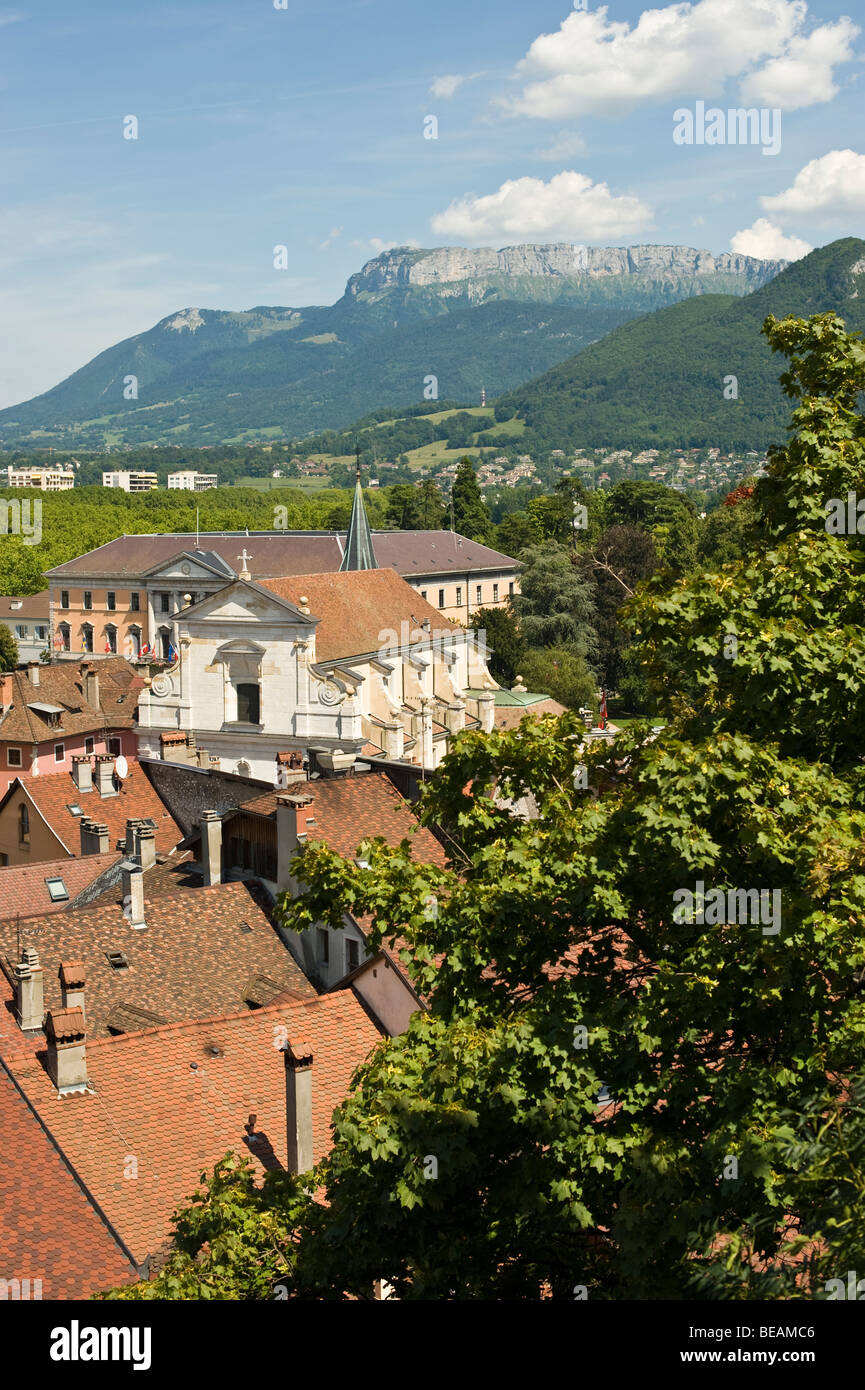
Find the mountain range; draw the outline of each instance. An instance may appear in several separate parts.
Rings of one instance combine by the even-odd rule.
[[[187,307],[162,319],[154,328],[112,346],[48,392],[0,412],[0,446],[97,449],[111,444],[172,443],[196,445],[269,438],[296,439],[319,429],[347,427],[355,418],[387,403],[402,408],[429,399],[477,401],[483,388],[492,399],[521,386],[638,318],[686,301],[724,302],[759,291],[784,269],[785,263],[676,246],[590,247],[568,244],[490,248],[393,249],[373,259],[349,279],[343,297],[331,307],[258,307],[239,312]]]

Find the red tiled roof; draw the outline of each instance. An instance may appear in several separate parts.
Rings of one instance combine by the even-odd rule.
[[[0,1156],[0,1280],[31,1279],[30,1298],[35,1297],[32,1281],[40,1279],[42,1300],[82,1299],[98,1288],[120,1285],[135,1280],[136,1270],[83,1192],[8,1075],[0,1065],[0,1133],[3,1147]]]
[[[53,1084],[37,1057],[18,1056],[7,1065],[57,1143],[138,1262],[162,1249],[170,1233],[170,1213],[196,1190],[202,1174],[229,1151],[252,1156],[256,1172],[287,1162],[285,1065],[280,1049],[283,1041],[307,1040],[312,1049],[313,1158],[318,1161],[330,1146],[330,1121],[333,1110],[346,1096],[352,1075],[381,1037],[352,991],[342,991],[308,1003],[272,1005],[257,1011],[158,1027],[130,1035],[87,1043],[87,1069],[92,1092],[57,1100]],[[124,1180],[131,1157],[136,1163],[136,1178]],[[111,1285],[114,1273],[106,1269],[103,1286]]]
[[[75,860],[66,858],[0,868],[0,922],[18,916],[40,915],[67,910],[78,896],[112,866],[119,862],[121,855],[117,850],[103,855],[88,855]],[[68,892],[68,900],[52,901],[45,881],[50,878],[62,878]]]
[[[442,846],[430,830],[418,823],[409,803],[397,791],[385,773],[373,770],[350,777],[319,780],[295,784],[286,790],[261,794],[244,803],[239,810],[266,816],[275,815],[278,796],[294,794],[313,797],[313,803],[304,813],[304,818],[314,819],[315,824],[306,826],[309,841],[322,840],[344,857],[353,858],[361,841],[367,837],[383,837],[389,845],[395,846],[408,837],[411,841],[413,857],[422,862],[445,866],[446,858]]]
[[[99,709],[91,706],[84,696],[80,662],[65,662],[39,666],[39,685],[32,684],[26,669],[8,673],[5,678],[10,706],[0,718],[0,743],[53,741],[62,736],[132,728],[140,692],[145,682],[122,656],[97,660],[88,658],[98,671]],[[63,710],[58,727],[52,726],[46,715],[30,708],[33,703],[54,704]]]
[[[86,973],[85,1002],[88,1037],[106,1036],[119,1008],[132,1005],[166,1021],[203,1017],[243,1007],[248,984],[263,974],[297,999],[314,999],[318,996],[257,902],[255,890],[241,882],[167,890],[150,900],[144,873],[146,929],[132,930],[118,902],[103,902],[84,909],[0,925],[0,976],[5,976],[5,998],[12,999],[13,971],[20,947],[36,947],[43,972],[44,1008],[57,1011],[62,1004],[58,972],[61,962],[82,962]],[[21,1037],[13,1014],[0,1012],[0,1055],[15,1049]],[[123,952],[129,967],[115,970],[106,957],[109,951]]]
[[[17,621],[31,620],[48,623],[50,608],[50,591],[45,589],[29,596],[0,596],[0,621],[11,627]]]
[[[260,586],[298,606],[301,597],[307,597],[311,617],[320,619],[315,640],[317,661],[331,661],[371,653],[400,644],[403,625],[410,634],[429,618],[432,632],[448,634],[458,630],[398,574],[388,568],[371,570],[316,574],[263,580]]]
[[[109,848],[114,849],[118,840],[125,840],[127,818],[154,819],[156,829],[156,852],[169,853],[182,838],[182,832],[163,805],[152,785],[136,761],[129,759],[129,771],[117,796],[102,798],[96,788],[86,793],[79,792],[70,773],[65,772],[34,777],[13,783],[0,806],[0,817],[6,812],[8,801],[26,794],[58,840],[60,848],[65,848],[72,856],[80,856],[80,818],[73,815],[68,808],[70,804],[79,804],[85,817],[109,826]]]

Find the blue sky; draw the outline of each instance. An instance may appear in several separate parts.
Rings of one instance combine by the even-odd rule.
[[[348,275],[389,244],[502,246],[523,241],[618,245],[657,242],[793,257],[839,236],[865,233],[864,6],[782,0],[697,0],[648,11],[630,0],[576,9],[564,0],[434,0],[283,0],[180,0],[131,4],[122,0],[40,0],[39,5],[0,8],[0,357],[0,406],[49,388],[101,350],[185,306],[240,309],[259,304],[324,304],[339,298]],[[780,151],[766,156],[759,144],[676,144],[673,112],[694,110],[700,100],[710,109],[744,105],[782,112]],[[288,247],[288,269],[273,269],[274,246]],[[138,117],[138,140],[123,139],[123,119]],[[423,138],[428,116],[438,119],[438,139]]]

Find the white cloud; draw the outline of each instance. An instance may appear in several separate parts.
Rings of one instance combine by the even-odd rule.
[[[811,161],[800,170],[790,188],[776,195],[761,197],[763,208],[778,215],[814,216],[821,220],[828,220],[844,214],[862,215],[865,210],[865,156],[850,149],[832,151]]]
[[[582,137],[576,132],[571,133],[563,132],[550,146],[538,152],[538,158],[546,161],[559,163],[570,159],[586,152],[586,144]]]
[[[807,36],[792,39],[784,55],[770,61],[761,69],[747,76],[741,84],[740,95],[745,104],[755,104],[791,110],[830,100],[836,95],[839,89],[834,79],[833,66],[850,60],[854,57],[852,43],[860,29],[845,17],[835,23],[823,25]]]
[[[766,218],[760,218],[755,221],[751,227],[738,232],[731,238],[731,250],[737,253],[763,259],[776,259],[792,261],[799,259],[810,252],[814,248],[807,242],[794,236],[785,234],[782,229]]]
[[[340,237],[343,231],[343,227],[333,227],[330,231],[327,238],[320,243],[319,249],[323,250],[329,248],[334,241]]]
[[[571,171],[564,171],[548,181],[530,177],[507,181],[494,193],[480,197],[467,197],[455,201],[443,212],[432,218],[432,229],[436,234],[477,242],[568,240],[574,239],[595,241],[627,236],[643,230],[652,223],[652,210],[635,196],[614,196],[606,183],[594,184],[587,176]]]
[[[442,98],[451,98],[462,84],[480,77],[482,72],[462,75],[444,75],[435,79],[431,85],[430,91],[434,96]]]
[[[702,0],[643,11],[633,29],[627,21],[609,21],[607,7],[570,13],[556,33],[538,36],[517,69],[517,76],[526,83],[519,97],[503,103],[511,113],[558,120],[588,114],[619,115],[643,102],[692,96],[707,99],[718,97],[730,79],[744,79],[749,90],[756,91],[762,78],[764,92],[783,92],[799,106],[828,99],[835,91],[831,67],[852,57],[850,42],[859,31],[848,19],[817,28],[806,37],[802,31],[808,14],[805,0]]]

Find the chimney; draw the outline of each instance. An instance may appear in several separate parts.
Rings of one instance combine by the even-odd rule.
[[[296,891],[290,867],[291,859],[299,845],[306,843],[308,831],[307,820],[313,820],[313,796],[307,793],[277,796],[277,888],[279,892]]]
[[[138,930],[146,928],[144,909],[143,874],[141,866],[135,860],[125,859],[121,862],[123,901],[123,910],[132,928]]]
[[[137,831],[137,856],[144,872],[153,867],[156,861],[155,837],[156,833],[154,827],[143,824],[139,824]]]
[[[220,884],[222,876],[222,821],[219,812],[211,809],[203,811],[201,819],[201,855],[205,887]]]
[[[306,1039],[296,1038],[294,1042],[288,1041],[283,1049],[286,1083],[287,1141],[287,1168],[290,1173],[303,1174],[313,1167],[312,1084],[313,1055],[311,1046]]]
[[[35,947],[27,947],[22,951],[20,962],[15,966],[16,1014],[19,1025],[23,1031],[41,1030],[44,1012],[43,973]]]
[[[95,709],[100,710],[99,691],[99,680],[97,666],[93,663],[86,662],[81,665],[82,686],[85,700]]]
[[[115,759],[110,755],[96,755],[96,785],[101,798],[117,796],[117,791],[114,782]]]
[[[85,1091],[88,1085],[87,1076],[84,1015],[80,1007],[49,1011],[46,1017],[45,1028],[47,1043],[47,1060],[48,1070],[60,1096]]]
[[[32,661],[27,664],[28,677],[31,683],[34,687],[39,687],[40,681],[40,663],[37,661]]]
[[[124,851],[127,858],[137,857],[137,832],[140,822],[137,818],[127,818],[124,846]]]
[[[83,816],[80,822],[81,850],[81,855],[98,854],[108,854],[110,846],[109,829],[107,825],[99,823]]]
[[[0,712],[4,712],[11,706],[13,699],[13,678],[11,673],[0,674]]]
[[[58,974],[60,981],[63,1010],[79,1008],[84,1012],[85,965],[80,961],[61,962]]]
[[[92,764],[89,756],[73,756],[72,761],[73,766],[72,773],[75,785],[79,793],[83,794],[91,791],[93,786],[92,773]]]

